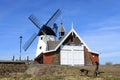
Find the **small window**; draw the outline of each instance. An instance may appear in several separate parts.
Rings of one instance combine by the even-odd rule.
[[[44,37],[41,37],[41,41],[43,38]]]
[[[39,49],[42,49],[42,46],[40,46]]]

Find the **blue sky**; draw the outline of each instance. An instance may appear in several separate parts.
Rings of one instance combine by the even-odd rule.
[[[120,36],[120,1],[118,0],[13,0],[0,0],[0,60],[11,60],[13,55],[14,55],[16,59],[19,57],[19,36],[22,35],[23,37],[23,43],[22,45],[27,41],[34,32],[38,32],[38,28],[34,26],[30,20],[27,18],[32,14],[34,14],[39,20],[41,24],[44,24],[58,8],[61,9],[62,13],[61,15],[56,21],[59,26],[60,24],[60,17],[63,17],[62,18],[63,24],[65,27],[67,33],[71,28],[71,24],[73,23],[74,24],[74,28],[76,31],[85,42],[91,50],[95,51],[100,53],[100,62],[101,64],[105,64],[107,62],[111,62],[115,64],[120,62],[120,42],[119,44],[120,39],[119,34]],[[34,59],[36,50],[37,43],[37,39],[36,39],[29,49],[25,53],[22,49],[22,59],[26,59],[26,56],[30,56],[30,59]]]

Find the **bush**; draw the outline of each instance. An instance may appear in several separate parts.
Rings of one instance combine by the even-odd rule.
[[[112,62],[106,62],[106,65],[112,65]]]

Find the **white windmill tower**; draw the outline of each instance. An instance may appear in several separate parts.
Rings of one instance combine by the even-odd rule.
[[[41,27],[36,17],[32,15],[30,16],[29,17],[29,18],[38,29],[39,27],[39,31],[36,35],[36,33],[33,34],[31,38],[27,41],[23,47],[24,50],[26,51],[30,46],[36,37],[38,36],[38,43],[36,52],[36,56],[37,56],[45,51],[47,51],[47,41],[55,41],[56,34],[52,28],[49,27],[54,24],[54,27],[55,26],[57,25],[53,23],[55,22],[55,21],[59,16],[61,13],[60,9],[58,9],[46,23],[47,24],[45,24]],[[55,27],[53,28],[57,29],[57,27]]]

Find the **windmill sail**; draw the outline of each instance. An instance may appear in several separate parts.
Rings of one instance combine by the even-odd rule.
[[[26,51],[30,46],[37,36],[38,36],[42,35],[40,34],[45,35],[45,42],[49,39],[48,38],[46,35],[50,34],[48,35],[56,35],[54,31],[49,27],[54,24],[55,20],[58,18],[61,13],[61,11],[62,10],[58,9],[46,23],[45,25],[41,26],[38,20],[34,15],[31,15],[27,18],[31,19],[29,20],[32,21],[33,24],[38,28],[39,28],[39,32],[37,33],[38,34],[34,33],[31,38],[27,41],[23,47],[24,50]],[[57,29],[57,28],[56,27],[56,29]]]
[[[61,10],[59,8],[53,15],[47,22],[45,25],[49,26],[53,25],[53,24],[57,18],[58,18],[61,13]]]
[[[24,50],[26,51],[30,46],[37,36],[37,34],[35,32],[25,44],[23,47]]]
[[[41,26],[38,20],[34,15],[30,15],[29,18],[33,23],[36,27],[40,29],[40,25]]]

